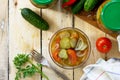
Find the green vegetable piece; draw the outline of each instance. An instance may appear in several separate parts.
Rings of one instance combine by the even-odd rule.
[[[15,57],[13,61],[15,66],[18,71],[17,70],[15,80],[20,80],[22,78],[30,77],[34,75],[36,74],[34,73],[38,73],[43,77],[47,79],[45,80],[49,80],[47,76],[42,72],[40,67],[43,65],[36,63],[38,64],[33,64],[32,59],[28,56],[30,55],[24,54],[19,54],[16,56]]]
[[[86,0],[84,6],[84,10],[87,11],[91,11],[96,5],[99,1],[102,1],[100,0]]]
[[[69,49],[71,47],[70,43],[70,39],[67,37],[65,37],[61,39],[60,43],[60,47],[63,49]]]
[[[34,75],[35,74],[37,70],[33,65],[31,66],[28,65],[25,69],[22,69],[23,73],[23,77],[25,78],[26,76],[30,76],[29,77]]]
[[[68,57],[67,51],[65,49],[61,49],[58,55],[59,57],[63,59],[67,59]]]
[[[42,30],[48,30],[49,28],[49,24],[41,17],[37,14],[31,10],[27,8],[23,8],[22,10],[21,8],[21,14],[25,20],[26,20],[34,26]]]
[[[72,48],[75,48],[77,41],[77,39],[75,38],[70,38],[70,44]]]
[[[79,13],[83,8],[84,6],[84,4],[86,0],[78,0],[74,6],[72,6],[72,13],[75,14]],[[78,1],[79,1],[79,2],[78,3]]]
[[[29,60],[29,55],[23,54],[18,54],[14,59],[13,61],[15,66],[17,67],[15,68],[18,68],[24,64]]]
[[[70,37],[70,33],[68,31],[64,31],[60,33],[60,37],[61,39],[65,37]]]
[[[63,3],[70,1],[68,0],[63,0]]]

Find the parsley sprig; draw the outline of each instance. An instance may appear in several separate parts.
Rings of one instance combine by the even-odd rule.
[[[14,59],[13,61],[15,66],[18,71],[17,70],[15,80],[19,80],[21,78],[31,77],[32,76],[36,74],[34,73],[38,73],[43,77],[47,79],[45,80],[49,80],[47,76],[43,73],[41,69],[42,65],[43,64],[35,63],[37,64],[33,63],[33,62],[30,56],[31,55],[23,54],[17,54],[17,55]]]

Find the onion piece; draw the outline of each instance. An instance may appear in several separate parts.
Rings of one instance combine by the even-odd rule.
[[[82,38],[79,38],[76,45],[75,50],[81,50],[82,51],[86,49],[87,48],[87,44],[84,42]]]
[[[79,57],[82,57],[86,55],[87,51],[86,49],[83,53],[83,51],[76,51],[76,55]]]

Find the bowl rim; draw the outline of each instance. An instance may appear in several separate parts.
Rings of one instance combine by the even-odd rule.
[[[60,67],[66,69],[73,69],[78,68],[85,64],[86,62],[90,56],[91,52],[91,44],[89,39],[87,35],[81,30],[77,28],[70,27],[66,27],[61,29],[60,29],[55,32],[50,39],[49,44],[48,51],[49,49],[49,54],[53,62]],[[64,66],[55,61],[53,57],[52,58],[52,53],[50,47],[52,43],[52,42],[54,39],[56,35],[57,34],[62,31],[67,30],[71,30],[71,29],[81,33],[87,40],[89,47],[88,51],[88,55],[84,61],[80,64],[75,66]]]

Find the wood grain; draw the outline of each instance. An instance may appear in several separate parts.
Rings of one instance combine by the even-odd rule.
[[[13,61],[14,57],[19,53],[31,53],[29,52],[33,49],[40,51],[40,30],[36,28],[26,21],[24,19],[21,15],[21,10],[19,9],[27,7],[28,8],[29,8],[39,14],[39,9],[38,9],[31,4],[29,0],[9,0],[9,56],[10,54],[9,59],[10,69],[9,80],[14,80],[15,76],[16,70],[14,66]],[[36,80],[40,79],[40,76],[38,75],[34,76],[31,78],[27,78],[23,80]]]
[[[83,71],[82,71],[84,67],[90,64],[94,64],[98,59],[103,57],[103,59],[105,55],[101,55],[100,52],[99,53],[96,49],[95,43],[98,38],[101,37],[105,36],[105,33],[101,31],[98,29],[97,29],[83,20],[76,16],[75,17],[75,27],[83,31],[88,37],[91,43],[91,51],[90,56],[86,63],[82,66],[79,68],[74,70],[74,80],[79,80],[83,73]]]
[[[8,55],[9,57],[8,52],[8,0],[0,0],[0,10],[1,8],[0,17],[0,79],[3,80],[8,80],[8,71],[9,73],[8,68]],[[4,22],[3,25],[1,25],[2,21]]]
[[[104,58],[118,57],[119,59],[119,53],[117,48],[117,42],[114,35],[113,33],[113,37],[110,36],[100,29],[96,23],[95,14],[91,13],[90,14],[93,14],[93,16],[89,17],[88,18],[89,14],[89,13],[85,13],[83,12],[80,14],[72,16],[71,12],[61,8],[61,4],[62,4],[61,0],[59,0],[57,4],[54,7],[46,9],[42,9],[42,10],[33,6],[30,2],[29,0],[9,0],[9,68],[10,70],[9,77],[10,75],[9,80],[14,80],[16,70],[13,63],[13,58],[19,53],[30,53],[31,50],[34,49],[41,53],[54,67],[62,73],[66,75],[71,79],[69,80],[79,80],[83,73],[83,71],[82,71],[84,67],[90,64],[94,64],[99,58]],[[90,56],[86,63],[82,66],[80,68],[69,70],[61,68],[54,63],[51,59],[49,55],[49,43],[51,38],[54,33],[63,28],[65,28],[66,27],[74,27],[79,29],[83,31],[88,37],[91,43],[91,51]],[[26,7],[31,9],[35,12],[41,16],[49,23],[50,27],[51,28],[47,31],[43,31],[36,28],[23,19],[20,13],[20,9]],[[106,55],[101,53],[97,51],[95,44],[96,40],[100,37],[102,37],[105,36],[111,39],[112,43],[112,47],[113,46],[110,52]],[[4,35],[3,41],[0,46],[2,54],[6,54],[2,56],[0,56],[0,59],[2,59],[1,57],[7,58],[6,57],[8,54],[7,50],[8,50],[7,44],[6,42],[8,37],[6,33]],[[47,74],[50,79],[51,80],[63,80],[49,68],[43,67],[42,70]],[[40,74],[37,74],[31,78],[23,79],[26,80],[44,80],[38,75]],[[4,66],[8,69],[7,67],[8,63],[6,62],[8,61],[7,59],[3,62],[5,62]],[[7,0],[1,0],[4,1],[4,4],[7,4]],[[7,33],[7,28],[6,26],[5,30]],[[7,20],[7,14],[6,16],[6,22]],[[0,17],[1,19],[1,15]]]
[[[63,28],[68,27],[72,27],[72,14],[71,14],[68,12],[64,10],[62,10],[61,6],[62,2],[59,0],[58,3],[53,7],[55,8],[47,9],[42,10],[42,17],[46,20],[47,20],[50,26],[50,27],[49,31],[43,31],[42,34],[42,53],[51,63],[57,70],[66,75],[70,78],[70,80],[74,79],[73,78],[73,70],[69,70],[63,69],[59,67],[54,63],[53,62],[50,57],[49,54],[49,48],[48,50],[49,46],[49,43],[51,38],[54,33]],[[53,79],[50,80],[55,80],[54,78],[56,77],[58,77],[53,75],[54,77]],[[57,80],[63,80],[60,78],[58,79]]]
[[[118,47],[118,43],[116,39],[117,38],[114,38],[108,35],[105,36],[108,37],[112,42],[112,48],[108,53],[107,55],[107,59],[114,58],[112,57],[120,58],[120,53]]]

